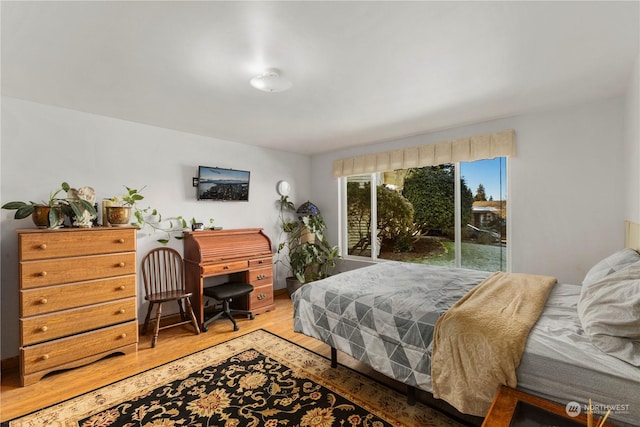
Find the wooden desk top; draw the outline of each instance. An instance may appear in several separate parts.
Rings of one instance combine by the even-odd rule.
[[[272,255],[271,241],[261,228],[246,229],[212,230],[203,231],[184,232],[184,261],[201,265],[213,263],[225,262],[233,260],[253,258]]]

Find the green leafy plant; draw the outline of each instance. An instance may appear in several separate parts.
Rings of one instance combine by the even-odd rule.
[[[139,206],[139,202],[145,199],[141,192],[147,187],[145,186],[139,190],[131,187],[125,186],[127,191],[119,197],[115,196],[109,199],[113,202],[132,209],[135,221],[130,224],[140,230],[149,229],[150,233],[161,232],[165,234],[165,237],[157,239],[158,243],[167,244],[172,237],[178,240],[183,238],[183,231],[190,229],[190,225],[198,222],[194,217],[188,222],[182,215],[165,218],[157,209],[150,206],[142,208]],[[210,217],[207,228],[214,229],[214,219]]]
[[[285,196],[281,196],[279,203],[280,208],[279,217],[282,233],[286,236],[277,246],[278,262],[286,263],[290,270],[289,277],[294,277],[302,283],[317,280],[329,276],[336,265],[336,261],[339,257],[339,248],[330,244],[324,234],[326,225],[321,215],[300,217],[296,220],[289,220],[290,213],[295,211],[295,205]]]
[[[74,217],[82,217],[87,212],[92,216],[96,216],[96,211],[93,204],[89,201],[77,197],[77,193],[67,182],[63,182],[59,189],[50,192],[48,201],[44,201],[37,203],[32,201],[28,202],[16,201],[5,203],[1,209],[15,210],[14,219],[21,219],[26,218],[32,215],[36,206],[47,206],[53,208],[49,210],[48,224],[50,228],[58,226],[62,221],[61,215],[71,218]],[[68,194],[66,198],[58,197],[62,191]],[[70,193],[74,193],[73,198]]]
[[[146,186],[139,190],[125,186],[127,192],[122,195],[121,197],[115,196],[109,199],[113,202],[119,205],[128,206],[133,207],[138,202],[144,199],[144,197],[141,192]]]

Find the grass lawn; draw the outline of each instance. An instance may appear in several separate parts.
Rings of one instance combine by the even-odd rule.
[[[461,267],[466,268],[488,271],[506,271],[506,246],[502,245],[498,246],[489,245],[485,245],[474,243],[464,242],[461,244],[462,258]],[[455,254],[454,243],[449,241],[440,241],[443,249],[436,254],[432,254],[425,257],[416,257],[414,252],[413,257],[405,257],[403,261],[445,266],[453,267],[455,264]]]

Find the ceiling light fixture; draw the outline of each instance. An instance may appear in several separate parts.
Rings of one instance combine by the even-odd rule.
[[[256,89],[267,92],[281,92],[287,90],[292,87],[292,83],[288,80],[280,76],[278,70],[274,69],[268,69],[263,73],[254,77],[250,80],[250,84]]]

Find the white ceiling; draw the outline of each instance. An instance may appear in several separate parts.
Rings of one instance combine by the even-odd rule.
[[[184,2],[115,1],[107,2],[1,2],[2,91],[5,95],[232,141],[308,154],[388,140],[449,127],[624,94],[639,50],[640,2],[453,2]],[[252,76],[271,66],[279,69],[294,85],[287,93],[263,93],[252,88],[248,82]]]

